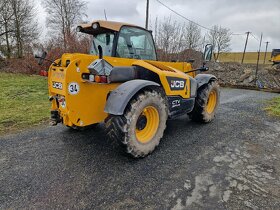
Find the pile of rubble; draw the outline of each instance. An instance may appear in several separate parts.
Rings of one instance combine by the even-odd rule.
[[[259,69],[256,75],[256,65],[251,64],[229,63],[209,63],[210,70],[206,73],[214,74],[218,78],[221,85],[230,86],[240,86],[256,88],[262,88],[276,90],[280,90],[280,68],[275,66],[267,65],[259,65]]]

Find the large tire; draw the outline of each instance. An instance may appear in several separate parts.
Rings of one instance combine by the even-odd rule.
[[[216,80],[213,80],[198,89],[194,107],[191,113],[189,113],[190,118],[194,121],[198,122],[207,123],[212,121],[215,117],[216,112],[219,102],[220,94],[219,90],[219,86]]]
[[[140,157],[144,157],[153,152],[157,145],[158,145],[166,127],[166,121],[168,116],[167,105],[166,101],[164,97],[160,92],[153,90],[145,90],[140,93],[130,101],[125,110],[123,115],[119,116],[113,115],[109,115],[105,122],[106,124],[106,132],[109,137],[114,141],[118,141],[121,146],[125,152],[136,158]]]

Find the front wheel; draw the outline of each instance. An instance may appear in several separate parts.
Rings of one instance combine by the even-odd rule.
[[[207,123],[212,121],[215,117],[216,112],[219,102],[220,95],[218,82],[216,81],[210,81],[210,82],[204,85],[198,89],[194,107],[191,113],[189,113],[190,118],[194,121],[199,122]]]
[[[106,131],[109,137],[114,140],[119,142],[122,146],[126,152],[134,157],[144,157],[151,153],[159,143],[163,135],[166,126],[166,122],[168,115],[167,107],[165,98],[158,91],[152,90],[146,90],[136,96],[128,105],[123,115],[119,116],[111,115],[110,114],[106,121]]]

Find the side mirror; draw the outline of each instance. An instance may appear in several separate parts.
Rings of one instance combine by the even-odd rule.
[[[34,54],[35,59],[36,59],[38,64],[41,65],[42,65],[42,64],[45,59],[47,55],[47,52],[42,50],[40,51],[39,51],[35,53]]]
[[[205,47],[204,53],[203,56],[204,62],[206,62],[211,61],[213,49],[213,45],[211,44],[207,44]]]

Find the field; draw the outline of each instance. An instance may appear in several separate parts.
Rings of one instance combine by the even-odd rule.
[[[49,104],[48,100],[47,79],[43,77],[39,76],[33,76],[18,74],[0,73],[0,111],[0,133],[4,133],[21,129],[35,125],[39,124],[49,118]]]
[[[240,63],[242,59],[243,52],[230,52],[228,53],[221,53],[219,59],[217,59],[221,62],[238,62]],[[257,63],[258,52],[246,52],[244,60],[244,63],[255,64]],[[266,59],[266,64],[273,64],[269,61],[271,58],[271,52],[267,52]],[[260,59],[259,63],[262,64],[263,64],[265,52],[261,52],[260,55]]]

